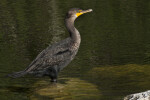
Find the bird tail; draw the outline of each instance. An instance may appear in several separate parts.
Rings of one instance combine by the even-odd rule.
[[[24,71],[19,71],[21,72],[17,72],[10,74],[7,75],[7,76],[12,78],[16,78],[24,76],[24,75],[28,73]]]

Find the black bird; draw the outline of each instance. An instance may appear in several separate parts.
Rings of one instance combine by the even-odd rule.
[[[77,8],[71,8],[66,15],[65,22],[66,27],[69,33],[70,33],[70,37],[67,38],[57,43],[53,44],[53,45],[48,47],[41,52],[32,62],[25,70],[11,74],[7,75],[10,77],[15,78],[23,76],[27,74],[33,74],[39,76],[48,76],[50,77],[52,82],[56,82],[57,80],[58,72],[59,72],[72,61],[75,56],[76,55],[80,45],[81,39],[80,35],[78,31],[74,26],[74,22],[77,17],[85,13],[93,11],[91,10],[93,9],[84,10]]]

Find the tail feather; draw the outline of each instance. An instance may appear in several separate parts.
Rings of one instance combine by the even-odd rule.
[[[16,78],[24,76],[26,74],[28,74],[24,71],[19,71],[21,72],[17,72],[10,74],[6,75],[9,77]]]

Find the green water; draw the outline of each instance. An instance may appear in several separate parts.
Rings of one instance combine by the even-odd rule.
[[[3,100],[122,100],[123,97],[129,94],[139,92],[145,91],[150,89],[150,17],[150,0],[76,0],[0,0],[0,99]],[[16,79],[6,78],[6,74],[22,70],[27,67],[36,56],[40,52],[49,45],[65,38],[69,36],[64,24],[64,18],[67,10],[74,7],[78,7],[84,9],[93,9],[94,12],[83,15],[76,20],[75,25],[81,34],[82,39],[79,51],[76,57],[60,74],[57,85],[50,83],[49,77],[39,78],[28,76]]]

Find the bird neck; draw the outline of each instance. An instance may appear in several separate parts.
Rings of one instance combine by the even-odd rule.
[[[70,34],[70,36],[73,41],[73,42],[81,44],[80,43],[81,39],[79,31],[74,27],[74,24],[75,18],[66,18],[65,21],[66,27],[68,31]]]

